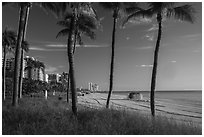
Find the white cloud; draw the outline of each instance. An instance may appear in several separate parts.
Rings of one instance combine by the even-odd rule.
[[[152,46],[145,46],[141,47],[136,47],[136,49],[142,50],[146,50],[151,49],[154,47]]]
[[[153,31],[158,30],[158,26],[155,24],[153,24],[152,27],[147,30],[149,33],[149,31]]]
[[[29,48],[30,50],[39,51],[46,51],[44,52],[51,51],[66,51],[66,49],[53,49],[45,48],[37,47],[34,46]]]
[[[136,65],[136,67],[144,67],[142,68],[147,67],[153,67],[153,65],[148,65],[142,64],[144,65]]]
[[[175,63],[178,61],[173,60],[170,62]]]
[[[56,67],[49,66],[45,68],[45,72],[48,73],[53,73],[58,70]]]
[[[30,47],[29,50],[44,51],[47,49],[36,47]]]
[[[146,33],[145,38],[147,38],[147,40],[152,41],[154,40],[154,34],[152,33],[148,34],[147,35]]]
[[[130,38],[131,37],[126,37],[126,40],[129,40]]]
[[[91,48],[96,47],[94,48],[104,47],[108,47],[110,45],[104,45],[106,44],[102,45],[93,45],[89,44],[91,45],[81,45],[83,46],[77,45],[77,47],[82,47]]]
[[[145,23],[149,23],[153,21],[149,18],[144,18],[142,17],[138,18],[137,16],[137,18],[129,20],[128,22],[132,24],[136,24],[134,25]]]
[[[67,45],[65,44],[50,44],[46,45],[46,47],[50,47],[63,48],[67,47]]]

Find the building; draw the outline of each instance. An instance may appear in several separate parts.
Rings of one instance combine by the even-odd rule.
[[[24,69],[23,67],[24,71],[24,78],[29,78],[35,80],[45,81],[45,67],[40,66],[36,63],[40,63],[43,64],[43,62],[41,62],[35,59],[34,57],[26,56],[24,59],[24,64],[23,62]]]
[[[14,63],[15,59],[13,58],[8,58],[6,61],[6,70],[13,71],[14,69],[14,65],[15,61]]]
[[[59,82],[60,78],[61,75],[59,74],[48,74],[48,83],[53,82]]]
[[[43,64],[42,62],[38,61],[34,58],[29,56],[26,56],[23,61],[23,78],[29,78],[34,80],[38,80],[45,81],[45,68],[43,67],[37,67],[37,65],[35,63],[37,62]],[[16,58],[8,58],[6,61],[6,70],[13,71],[14,71],[15,59]]]
[[[96,84],[91,83],[93,82],[89,82],[88,85],[88,89],[91,91],[98,91],[99,90],[99,86]]]

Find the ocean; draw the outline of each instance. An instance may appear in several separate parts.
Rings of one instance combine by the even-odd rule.
[[[163,101],[168,103],[172,103],[185,106],[190,106],[195,107],[202,108],[202,92],[201,90],[197,90],[195,91],[156,91],[155,94],[155,98],[156,102],[158,100]],[[119,91],[114,91],[113,94],[128,95],[129,92]],[[150,96],[150,92],[146,91],[140,91],[144,97],[149,98]]]

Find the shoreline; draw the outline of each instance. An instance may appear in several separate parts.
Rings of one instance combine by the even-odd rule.
[[[196,124],[197,125],[202,126],[202,112],[200,113],[193,111],[187,111],[187,109],[192,109],[186,106],[185,107],[181,105],[180,106],[172,103],[161,102],[163,101],[159,100],[159,101],[155,101],[155,104],[156,116],[164,116],[170,119],[174,119],[175,121],[179,121]],[[151,102],[141,101],[136,101],[128,99],[125,95],[112,94],[110,102],[110,108],[123,110],[131,112],[137,112],[149,115],[151,115],[150,107],[149,103]],[[86,106],[92,108],[98,109],[105,108],[107,94],[101,93],[90,93],[92,94],[87,94],[84,96],[79,96],[78,99],[78,103]],[[144,97],[144,100],[148,100],[148,99]]]

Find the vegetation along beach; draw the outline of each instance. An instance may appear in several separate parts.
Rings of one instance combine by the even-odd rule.
[[[30,2],[2,2],[2,131],[2,135],[202,135],[202,130],[202,6],[202,2],[118,2],[114,1],[106,2]]]

